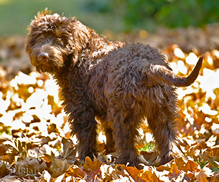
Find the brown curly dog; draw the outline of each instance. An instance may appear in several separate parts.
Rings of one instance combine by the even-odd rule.
[[[147,118],[148,123],[160,152],[160,164],[163,164],[171,160],[172,144],[176,138],[175,120],[177,116],[177,98],[175,90],[177,86],[183,87],[192,84],[197,77],[202,64],[203,58],[201,57],[194,69],[188,77],[182,77],[175,75],[165,60],[165,57],[156,49],[141,43],[133,43],[127,44],[119,42],[112,42],[103,37],[101,37],[92,30],[74,18],[68,18],[55,14],[51,15],[47,10],[38,14],[31,24],[26,42],[26,51],[32,63],[39,72],[47,72],[53,75],[60,87],[65,111],[68,114],[71,127],[72,134],[76,134],[79,142],[78,146],[80,159],[82,160],[87,156],[92,157],[96,155],[97,119],[100,121],[104,128],[107,141],[106,146],[108,153],[117,150],[120,154],[116,162],[135,166],[139,164],[140,160],[135,144],[140,123]]]

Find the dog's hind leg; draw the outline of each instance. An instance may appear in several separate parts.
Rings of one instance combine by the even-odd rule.
[[[158,149],[160,150],[160,163],[161,165],[166,163],[170,161],[172,158],[171,153],[172,155],[172,145],[176,138],[176,131],[175,127],[176,123],[175,124],[176,115],[175,111],[176,109],[174,105],[170,103],[166,103],[160,106],[154,106],[154,107],[155,108],[151,108],[151,112],[147,118],[148,123],[150,128],[152,132],[157,145],[158,145]],[[152,107],[153,107],[153,106],[149,106]]]
[[[125,117],[120,117],[118,113],[116,114],[113,114],[114,118],[112,118],[113,122],[112,125],[113,133],[115,140],[115,146],[118,151],[120,155],[117,160],[116,163],[127,164],[131,166],[137,166],[139,163],[138,154],[137,150],[134,145],[135,144],[135,140],[138,135],[138,125],[136,122],[137,117],[136,119],[134,116],[131,116],[129,115],[124,118]],[[121,116],[123,112],[120,110]]]

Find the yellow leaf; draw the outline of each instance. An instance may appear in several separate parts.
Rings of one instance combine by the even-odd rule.
[[[156,173],[156,172],[153,167],[149,166],[147,166],[142,170],[140,170],[140,172],[138,176],[142,179],[146,181],[153,182],[160,182],[161,180],[160,181]]]

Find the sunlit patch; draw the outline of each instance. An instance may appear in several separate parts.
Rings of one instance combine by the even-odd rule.
[[[24,103],[23,99],[20,98],[18,93],[15,93],[11,98],[12,101],[15,102],[17,107],[19,107],[23,105],[24,105]]]
[[[153,137],[152,133],[147,133],[145,134],[146,138],[146,142],[149,143],[154,141],[154,137]]]
[[[183,88],[177,88],[177,93],[179,101],[180,100],[182,100],[185,95],[185,92]]]
[[[219,59],[219,51],[217,50],[213,50],[212,53],[215,57],[216,56],[217,59]]]
[[[59,96],[58,91],[59,93],[59,87],[53,79],[49,79],[51,80],[46,80],[45,83],[45,88],[48,94],[53,96],[54,97],[54,101],[57,103],[59,103]]]
[[[218,111],[214,110],[212,110],[210,106],[206,103],[204,103],[203,106],[202,106],[198,109],[201,110],[204,114],[211,115],[217,115],[218,113]]]
[[[213,65],[213,60],[211,56],[207,56],[207,62],[210,64],[208,65]]]
[[[184,63],[184,62],[180,60],[179,62],[178,60],[177,66],[178,64],[178,68],[181,73],[186,74],[187,72],[187,68]]]
[[[198,57],[193,53],[189,53],[189,54],[186,58],[186,63],[190,64],[191,65],[195,65],[197,63],[198,59]]]
[[[186,111],[185,109],[183,113],[185,114],[187,122],[188,120],[190,124],[189,126],[194,125],[194,121],[195,121],[193,117],[189,114],[187,108]]]
[[[36,82],[36,78],[29,76],[21,72],[20,71],[16,77],[15,76],[15,81],[19,84],[29,84],[29,85],[37,83]]]
[[[8,4],[10,1],[11,0],[0,0],[0,5]]]
[[[209,98],[209,97],[213,99],[213,101],[216,97],[214,92],[212,91],[217,88],[218,88],[218,79],[216,78],[219,78],[219,71],[216,72],[209,69],[204,68],[203,71],[203,76],[200,76],[198,79],[200,83],[200,88],[204,91],[206,92],[206,97]]]
[[[22,120],[25,124],[30,123],[31,123],[31,120],[33,120],[33,116],[26,112],[26,113],[23,114]]]
[[[198,135],[206,133],[207,131],[204,124],[203,125],[202,123],[201,128],[199,131],[198,130],[195,131],[198,131],[197,133],[194,133]]]
[[[174,62],[170,62],[169,64],[175,74],[178,74],[179,70],[178,69],[177,63]]]
[[[106,136],[104,135],[102,131],[101,131],[98,136],[98,140],[102,143],[106,143]]]
[[[73,143],[76,144],[78,143],[78,140],[75,134],[72,138]]]
[[[31,77],[35,78],[36,79],[39,75],[40,74],[36,72],[32,72],[28,75]]]
[[[217,136],[219,136],[219,124],[215,123],[213,123],[211,127],[213,133]]]
[[[205,117],[205,121],[209,123],[210,122],[212,122],[212,119],[209,117]]]
[[[107,176],[112,175],[113,171],[115,174],[115,169],[111,166],[104,164],[100,166],[101,171],[103,179],[107,179]]]
[[[181,59],[184,59],[185,58],[185,54],[183,52],[180,48],[176,47],[174,50],[174,52],[175,56]]]
[[[17,88],[17,83],[15,79],[13,79],[12,81],[11,79],[10,86],[16,89],[17,91],[18,86]]]
[[[42,87],[44,83],[42,80],[38,80],[37,83],[39,87]]]
[[[62,129],[66,138],[68,139],[71,138],[70,129],[70,124],[67,122]],[[77,138],[75,138],[73,142],[75,144],[77,144]],[[72,138],[73,138],[73,137],[72,136]]]
[[[28,90],[29,93],[33,93],[34,92],[34,88],[33,87],[29,87]]]

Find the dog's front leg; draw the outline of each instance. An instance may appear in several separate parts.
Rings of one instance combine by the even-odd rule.
[[[96,129],[97,123],[92,109],[88,108],[88,109],[78,112],[74,113],[71,113],[69,118],[70,120],[72,132],[72,134],[76,134],[76,136],[78,140],[78,146],[79,156],[80,160],[84,160],[86,156],[89,156],[92,160],[94,157],[95,154],[96,156],[96,139],[97,133]],[[74,115],[73,119],[72,119],[71,115]]]

